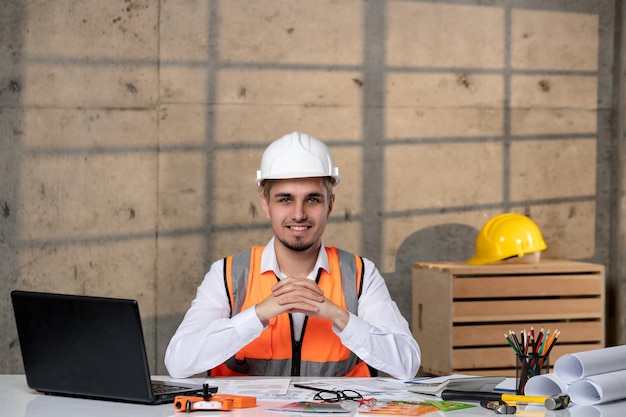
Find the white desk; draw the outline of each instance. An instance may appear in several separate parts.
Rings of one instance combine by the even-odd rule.
[[[28,388],[24,375],[0,375],[0,404],[2,416],[21,417],[136,417],[182,416],[189,415],[193,417],[209,416],[216,417],[291,417],[295,415],[265,411],[268,408],[282,405],[288,401],[265,400],[259,400],[256,407],[225,412],[209,411],[205,412],[195,411],[189,414],[183,413],[176,413],[172,404],[153,406],[42,395]],[[593,407],[571,405],[567,410],[551,411],[546,410],[539,406],[535,406],[530,410],[522,410],[520,406],[516,416],[549,417],[623,417],[626,413],[626,402],[621,402]],[[497,416],[494,412],[478,406],[474,408],[446,413],[439,412],[428,415],[435,417],[446,417]],[[417,394],[407,394],[411,400],[418,400]],[[371,414],[371,417],[384,416]],[[167,379],[165,376],[157,379]]]

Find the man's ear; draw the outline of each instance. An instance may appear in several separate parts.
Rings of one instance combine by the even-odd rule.
[[[327,218],[330,217],[330,213],[331,214],[335,199],[335,194],[331,194],[331,195],[329,199],[328,210],[327,214]]]
[[[261,193],[260,196],[261,203],[265,216],[269,221],[270,219],[270,217],[269,204],[266,199],[264,193]]]

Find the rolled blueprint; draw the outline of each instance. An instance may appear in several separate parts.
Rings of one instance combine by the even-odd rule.
[[[570,386],[568,392],[573,403],[584,405],[594,405],[624,399],[626,398],[626,369],[621,371],[611,372],[589,376],[574,382]]]
[[[626,370],[626,345],[622,345],[612,347],[564,355],[555,362],[554,371],[559,380],[569,384],[588,376],[624,370]]]
[[[568,385],[556,377],[554,373],[537,375],[529,379],[525,387],[525,394],[532,396],[551,396],[563,393],[567,393],[568,389]]]

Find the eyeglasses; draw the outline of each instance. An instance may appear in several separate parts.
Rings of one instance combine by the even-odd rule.
[[[353,390],[327,390],[316,387],[299,384],[294,384],[295,387],[318,391],[313,398],[315,400],[329,403],[345,401],[356,401],[359,405],[359,409],[364,410],[370,410],[378,401],[374,398],[364,398],[360,393]]]
[[[314,397],[314,400],[320,400],[324,402],[338,402],[347,400],[356,401],[362,400],[363,398],[361,394],[355,391],[351,390],[334,391],[332,390],[318,390]]]

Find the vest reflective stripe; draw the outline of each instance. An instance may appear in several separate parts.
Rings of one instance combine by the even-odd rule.
[[[224,278],[227,291],[230,301],[231,312],[240,312],[245,298],[246,291],[250,267],[251,248],[233,255],[231,262],[226,262],[225,274]],[[233,277],[246,277],[243,279],[238,279],[234,281],[234,288],[228,281],[228,276]]]
[[[246,376],[251,375],[255,376],[259,375],[268,376],[281,376],[290,375],[292,361],[289,359],[278,360],[274,359],[270,360],[254,359],[247,358],[245,362],[237,361],[233,356],[223,364],[215,368],[211,371],[210,376],[214,377],[225,376]],[[340,369],[349,366],[351,362],[347,361],[331,362],[322,363],[316,362],[301,362],[301,376],[308,376],[333,377],[367,377],[371,376],[367,363],[359,361],[354,365],[349,373],[340,375],[336,373],[336,369]]]
[[[236,375],[290,375],[315,376],[370,376],[370,372],[366,364],[344,346],[332,330],[332,323],[326,320],[306,317],[299,351],[292,334],[291,315],[283,314],[270,320],[270,324],[259,337],[243,348],[233,357],[211,371],[211,376]],[[272,271],[260,274],[260,264],[264,247],[254,247],[225,259],[225,283],[231,306],[231,316],[261,301],[271,292],[271,288],[278,280]],[[354,314],[358,314],[358,298],[360,294],[363,275],[363,259],[348,252],[334,248],[326,248],[332,275],[320,269],[318,283],[328,298]],[[292,367],[300,357],[300,367],[292,371]],[[291,357],[295,349],[296,359]],[[254,285],[248,285],[249,281],[254,281]]]
[[[341,274],[343,292],[347,310],[356,315],[358,312],[358,299],[361,292],[363,273],[363,267],[361,258],[342,250],[337,249],[339,257],[339,263]],[[356,285],[353,280],[353,276],[357,278]],[[360,263],[361,264],[357,265],[357,258]]]

